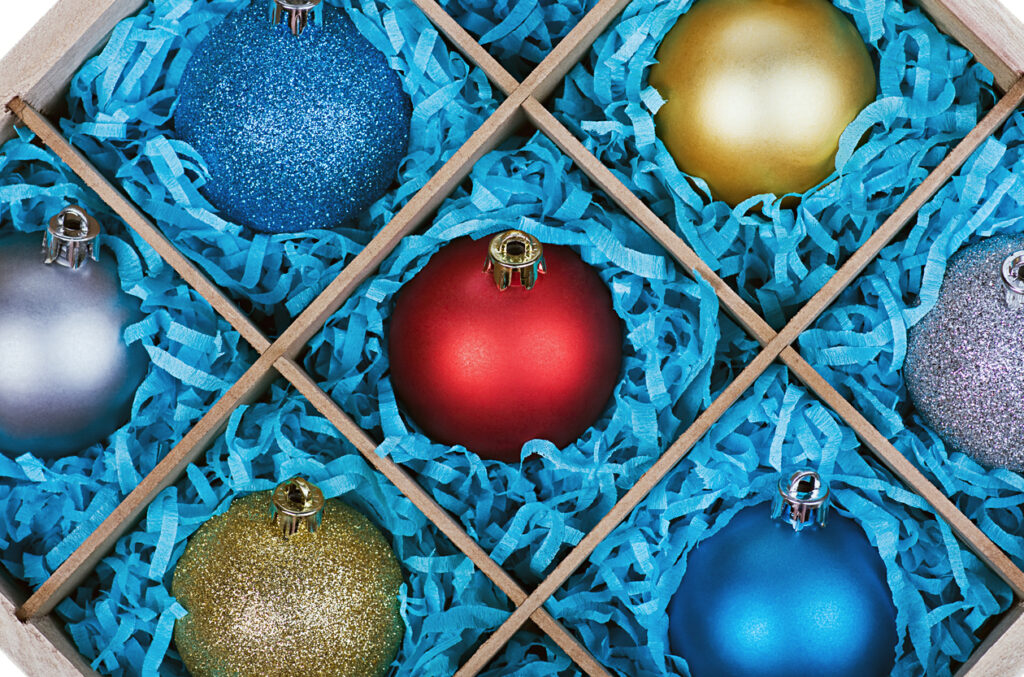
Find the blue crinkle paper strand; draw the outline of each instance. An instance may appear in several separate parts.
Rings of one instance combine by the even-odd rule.
[[[439,4],[480,42],[515,77],[522,80],[546,57],[551,50],[579,21],[596,4],[598,0],[439,0]]]
[[[384,440],[379,450],[415,474],[422,485],[492,556],[529,590],[584,536],[708,403],[712,368],[718,340],[718,303],[709,285],[687,278],[648,236],[610,204],[545,136],[538,134],[528,140],[516,138],[479,160],[468,180],[441,207],[432,225],[424,233],[407,237],[314,338],[305,364],[331,396],[363,427]],[[621,378],[607,412],[575,443],[560,451],[547,441],[535,440],[524,445],[520,464],[484,460],[466,449],[433,443],[403,418],[392,391],[385,348],[387,326],[395,294],[444,244],[461,235],[479,238],[513,227],[524,229],[546,243],[572,246],[597,271],[611,290],[614,307],[624,325],[624,362]],[[530,633],[519,633],[488,669],[487,675],[576,674],[567,658],[548,641]],[[504,595],[498,594],[488,612],[447,641],[450,668],[422,674],[449,674],[461,655],[506,618],[511,608]]]
[[[873,458],[863,454],[855,433],[792,378],[785,366],[771,366],[652,493],[596,550],[589,562],[571,577],[547,607],[577,633],[603,664],[629,677],[689,674],[684,659],[669,652],[667,607],[685,573],[687,554],[726,525],[738,511],[756,504],[769,522],[769,500],[780,477],[800,468],[816,469],[830,483],[838,512],[858,522],[886,565],[887,579],[895,601],[900,642],[894,676],[949,676],[980,642],[978,628],[1011,605],[1012,591],[955,538],[922,498],[908,490]]]
[[[965,135],[993,102],[990,73],[931,23],[918,7],[895,0],[841,0],[835,4],[855,22],[878,69],[879,95],[852,123],[841,139],[833,181],[805,193],[795,209],[784,198],[754,197],[731,209],[723,202],[709,200],[704,182],[681,172],[656,133],[654,115],[664,101],[647,80],[661,41],[693,0],[633,0],[572,72],[555,103],[555,112],[618,177],[682,235],[698,254],[778,329],[815,292],[939,162],[948,147]]]
[[[142,240],[133,234],[94,194],[83,187],[61,161],[32,141],[31,133],[18,129],[18,136],[0,147],[0,232],[20,231],[41,232],[51,217],[70,202],[82,205],[103,224],[100,255],[115,258],[124,292],[140,300],[143,318],[125,330],[126,342],[143,344],[151,359],[147,374],[134,397],[131,420],[105,440],[75,455],[45,462],[27,453],[13,460],[0,455],[0,545],[3,566],[16,577],[35,587],[42,583],[100,523],[238,378],[255,356],[239,335]]]
[[[248,4],[248,0],[153,0],[137,15],[119,22],[101,53],[87,62],[73,79],[69,98],[70,112],[62,122],[63,132],[102,170],[115,179],[166,235],[244,308],[263,321],[267,333],[278,333],[330,282],[371,237],[413,196],[496,107],[495,95],[483,73],[450,49],[425,17],[409,0],[327,0],[344,7],[360,32],[387,57],[401,78],[414,107],[408,154],[400,166],[397,185],[355,221],[333,230],[316,230],[294,234],[259,235],[223,220],[198,191],[209,177],[201,158],[189,145],[175,138],[172,119],[182,72],[196,47],[228,12]]]
[[[1024,232],[1024,115],[1016,112],[998,135],[986,141],[958,173],[920,212],[916,221],[902,239],[884,249],[874,262],[800,340],[801,352],[907,457],[915,461],[919,468],[1020,567],[1024,562],[1024,478],[1008,470],[984,468],[964,454],[949,448],[925,425],[910,403],[902,374],[909,331],[935,304],[949,257],[963,247],[995,234],[1019,234]]]

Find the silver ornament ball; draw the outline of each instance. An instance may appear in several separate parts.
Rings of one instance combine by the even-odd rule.
[[[961,451],[985,466],[1024,471],[1024,295],[1024,253],[1015,261],[1014,254],[1024,252],[1024,236],[999,236],[972,245],[950,259],[935,307],[910,332],[904,374],[910,398],[926,423],[955,450]]]
[[[146,374],[147,355],[140,345],[127,346],[123,337],[125,327],[141,318],[138,302],[122,292],[114,262],[92,260],[94,238],[70,229],[64,233],[70,237],[54,238],[54,226],[60,227],[66,213],[55,219],[41,248],[39,234],[12,234],[0,238],[0,450],[14,458],[28,451],[40,457],[55,457],[78,452],[111,434],[127,420],[133,395]],[[73,217],[80,213],[92,227],[95,222],[79,210]]]

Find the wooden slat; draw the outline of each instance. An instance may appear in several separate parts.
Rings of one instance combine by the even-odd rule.
[[[251,402],[262,393],[277,374],[273,369],[273,361],[262,355],[257,361],[213,406],[185,436],[129,494],[80,546],[75,550],[17,611],[17,617],[23,620],[35,619],[51,612],[60,601],[74,590],[116,542],[134,523],[156,496],[180,477],[189,463],[193,462],[223,430],[231,414],[238,406]]]
[[[96,51],[117,22],[136,11],[145,4],[145,0],[60,0],[7,55],[0,64],[0,103],[19,96],[38,109],[51,112],[61,106],[70,80],[88,57]],[[0,110],[0,141],[9,138],[14,121],[9,111]]]
[[[304,395],[323,416],[332,422],[374,468],[385,476],[460,550],[518,606],[528,595],[521,586],[490,557],[486,551],[402,468],[387,458],[376,453],[377,444],[322,390],[306,372],[290,359],[283,358],[276,363],[276,368],[298,391]],[[542,608],[534,612],[531,618],[585,673],[594,677],[611,677],[598,661],[564,627]]]
[[[29,677],[53,677],[57,675],[79,675],[94,677],[98,674],[94,672],[67,635],[63,633],[54,619],[47,617],[31,623],[22,623],[16,617],[16,608],[22,597],[21,592],[4,575],[0,574],[0,645],[9,659],[14,663]]]
[[[66,140],[55,126],[20,98],[15,98],[9,102],[7,107],[90,188],[145,241],[243,337],[259,352],[265,351],[270,345],[269,341],[249,318],[151,223],[148,218],[100,173],[85,157]]]
[[[779,356],[797,378],[829,406],[856,432],[864,444],[903,482],[926,500],[973,552],[989,565],[1020,596],[1024,596],[1024,575],[998,547],[907,459],[849,402],[791,347],[786,347]],[[699,276],[715,289],[724,310],[764,346],[776,337],[776,332],[726,283],[690,249],[678,235],[631,192],[542,105],[531,99],[524,103],[524,110],[537,127],[545,132],[621,208],[663,246],[689,274]]]
[[[977,60],[993,72],[997,85],[1005,92],[1017,81],[1024,69],[1024,24],[1001,0],[916,0],[942,30],[955,38],[974,55]]]
[[[958,670],[955,677],[1020,677],[1024,671],[1024,606],[1018,603],[1006,615],[976,650],[971,659]]]
[[[979,123],[907,197],[897,209],[841,267],[837,272],[774,337],[770,339],[759,354],[713,402],[602,519],[494,633],[476,651],[457,673],[457,677],[472,677],[482,670],[535,610],[541,606],[590,555],[600,542],[618,526],[655,486],[760,375],[877,255],[968,158],[1005,120],[1024,98],[1024,79],[1020,79]],[[1022,580],[1018,570],[1006,572],[1012,585]],[[858,433],[870,434],[874,429],[869,425],[867,430]],[[524,101],[524,111],[532,106]]]
[[[434,0],[412,0],[435,26],[474,64],[478,67],[507,95],[511,94],[520,84],[490,53],[459,24]]]

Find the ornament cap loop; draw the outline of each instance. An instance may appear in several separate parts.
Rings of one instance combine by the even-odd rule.
[[[1024,309],[1024,251],[1017,251],[1006,258],[1003,263],[1001,272],[1004,285],[1006,289],[1006,301],[1011,310],[1019,310]]]
[[[303,33],[311,21],[316,26],[322,26],[323,16],[322,0],[271,0],[270,14],[272,22],[275,26],[281,24],[282,20],[287,20],[287,24],[292,34],[297,36]]]
[[[82,208],[76,205],[71,205],[62,210],[50,220],[48,229],[44,235],[43,244],[46,265],[56,263],[72,269],[79,269],[88,258],[98,261],[98,240],[100,232],[100,224]]]
[[[513,229],[497,234],[491,239],[488,250],[488,258],[484,267],[484,272],[491,273],[495,283],[500,291],[506,290],[512,284],[514,272],[518,271],[521,284],[528,291],[535,286],[540,274],[546,273],[546,265],[543,253],[543,245],[533,236],[522,231]]]
[[[273,492],[271,499],[271,519],[274,525],[279,528],[283,537],[287,539],[304,530],[313,534],[320,526],[325,505],[325,498],[318,486],[301,477],[295,477],[278,485]]]
[[[831,497],[828,485],[816,472],[808,470],[794,472],[788,481],[784,478],[780,479],[773,505],[772,517],[790,523],[797,532],[810,525],[825,526]]]

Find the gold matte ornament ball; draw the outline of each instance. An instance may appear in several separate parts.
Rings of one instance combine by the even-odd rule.
[[[854,25],[827,0],[699,0],[668,33],[656,55],[658,62],[651,69],[650,82],[666,101],[655,117],[657,132],[682,171],[706,180],[714,197],[733,205],[760,193],[802,193],[831,175],[839,139],[846,126],[876,97],[876,76],[869,53]]]
[[[325,500],[317,486],[297,478],[279,485],[275,491],[260,492],[234,500],[226,512],[210,519],[192,537],[173,574],[172,593],[189,613],[175,623],[174,642],[189,672],[196,677],[216,675],[370,677],[384,675],[397,654],[404,631],[397,600],[402,577],[398,562],[383,535],[363,514],[337,500]]]

